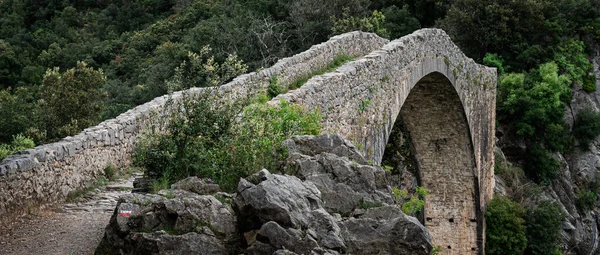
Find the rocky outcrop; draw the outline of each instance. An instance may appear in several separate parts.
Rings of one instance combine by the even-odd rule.
[[[322,205],[325,201],[316,187],[311,181],[302,181],[294,176],[271,174],[264,170],[259,173],[261,182],[256,184],[241,180],[234,203],[248,245],[247,254],[272,254],[276,252],[292,252],[298,254],[429,254],[432,246],[428,232],[416,218],[403,214],[397,205],[387,205],[376,199],[372,208],[362,209],[357,206],[352,210],[352,216],[343,217],[338,213],[326,210]],[[338,200],[353,199],[353,197],[340,198]]]
[[[158,195],[152,194],[131,194],[121,197],[107,228],[104,236],[95,254],[229,254],[229,247],[239,247],[236,226],[236,218],[230,206],[226,203],[222,203],[217,197],[224,201],[229,201],[226,194],[205,195],[192,192],[190,191],[204,190],[213,185],[197,182],[197,178],[193,177],[181,183],[173,184],[173,189],[160,191]],[[189,183],[197,183],[193,186]],[[188,188],[186,190],[176,188]]]
[[[568,252],[564,254],[595,254],[600,252],[600,222],[598,218],[600,214],[598,207],[589,211],[582,211],[576,205],[578,194],[584,190],[589,183],[598,182],[600,163],[600,137],[597,137],[587,149],[577,149],[565,155],[556,155],[562,165],[560,175],[543,195],[557,202],[563,207],[567,219],[563,222],[562,241],[562,248]],[[577,83],[573,89],[572,100],[567,107],[565,118],[568,124],[572,127],[578,114],[585,109],[591,109],[595,111],[600,111],[600,90],[589,93],[583,90]],[[594,68],[594,72],[597,78],[596,86],[600,89],[600,52],[592,61]]]
[[[418,254],[429,254],[432,248],[430,235],[422,224],[414,217],[405,215],[395,201],[387,182],[388,177],[385,171],[375,166],[364,165],[364,160],[351,143],[342,139],[338,136],[325,134],[320,136],[309,136],[295,137],[285,142],[290,154],[284,168],[288,174],[273,174],[265,169],[240,181],[235,195],[219,192],[216,186],[202,179],[192,177],[174,184],[170,190],[160,191],[158,195],[148,194],[132,194],[122,197],[106,230],[105,235],[95,254],[240,254]]]
[[[284,142],[288,149],[290,156],[286,162],[285,171],[302,179],[314,183],[321,192],[324,208],[331,212],[338,213],[344,216],[349,216],[360,203],[380,203],[393,204],[394,200],[385,171],[379,167],[367,165],[365,160],[352,144],[335,135],[325,134],[317,137],[309,136],[298,136]]]

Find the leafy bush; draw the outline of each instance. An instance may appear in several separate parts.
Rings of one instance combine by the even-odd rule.
[[[24,136],[24,135],[19,134],[13,137],[12,146],[13,151],[17,152],[23,150],[29,149],[35,147],[35,143],[30,139]]]
[[[526,254],[538,255],[555,254],[561,254],[557,247],[558,243],[560,240],[560,233],[562,229],[562,221],[564,220],[565,216],[559,205],[554,202],[548,201],[541,201],[537,207],[529,209],[525,218],[526,222],[526,227],[527,247],[525,251]]]
[[[218,160],[224,156],[221,151],[215,150],[222,143],[222,139],[227,133],[233,123],[234,116],[241,111],[242,105],[225,103],[219,104],[211,102],[215,99],[208,95],[196,96],[184,92],[183,97],[179,103],[170,101],[167,106],[169,114],[164,119],[158,120],[158,124],[149,126],[138,140],[134,161],[138,165],[146,168],[150,176],[156,179],[165,178],[171,182],[173,182],[191,175],[198,175],[203,168],[207,167],[211,169],[217,166]],[[166,124],[164,127],[159,124]]]
[[[212,50],[209,46],[204,46],[198,53],[194,52],[188,52],[187,56],[175,70],[173,78],[168,82],[171,90],[181,90],[193,87],[204,87],[217,86],[247,71],[247,66],[240,60],[236,54],[229,54],[221,64],[216,61],[214,56],[208,55]],[[158,93],[157,95],[165,94],[164,93]]]
[[[135,159],[136,163],[147,168],[148,173],[162,184],[166,182],[171,183],[191,175],[211,178],[225,190],[234,190],[240,177],[245,177],[263,168],[277,170],[279,161],[285,154],[281,147],[282,141],[294,135],[315,134],[320,133],[320,114],[313,112],[306,112],[300,106],[282,101],[278,106],[265,105],[266,97],[262,96],[262,101],[249,105],[242,110],[243,102],[226,103],[207,96],[194,97],[185,94],[180,106],[174,106],[167,120],[166,132],[161,132],[160,126],[148,130],[138,142]]]
[[[491,200],[485,213],[486,221],[486,254],[495,255],[493,254],[510,255],[514,254],[518,255],[522,254],[526,247],[528,241],[525,234],[525,221],[523,218],[526,212],[522,205],[512,201],[508,198],[503,196],[496,196]]]
[[[267,93],[270,98],[272,98],[282,93],[282,89],[278,81],[278,79],[276,76],[272,76],[269,80],[269,85],[267,89]]]
[[[582,148],[588,149],[589,143],[599,135],[600,135],[600,113],[596,112],[591,109],[587,108],[580,112],[577,116],[574,123],[573,128],[573,134],[579,143]]]
[[[577,207],[580,211],[585,212],[591,210],[595,208],[595,203],[597,199],[597,194],[592,191],[586,189],[582,189],[578,194],[577,196],[576,203]]]
[[[6,144],[0,144],[0,160],[1,160],[5,158],[13,153],[12,148],[11,150],[10,145]]]
[[[588,92],[592,92],[596,91],[596,80],[595,76],[590,74],[593,70],[593,65],[589,62],[587,54],[585,52],[585,45],[582,41],[571,39],[562,40],[556,47],[554,58],[555,61],[559,67],[560,71],[567,74],[571,80],[582,85],[583,89]]]
[[[408,190],[406,188],[401,190],[397,187],[394,187],[392,190],[393,193],[397,202],[402,204],[401,208],[404,214],[410,215],[414,215],[420,212],[423,208],[425,204],[424,199],[427,194],[427,190],[423,187],[417,186],[415,189],[414,194],[410,195]]]
[[[105,177],[110,181],[111,181],[115,180],[117,169],[115,165],[111,163],[110,163],[105,167],[104,171]]]
[[[385,27],[385,17],[382,12],[375,10],[371,16],[361,18],[350,15],[350,9],[346,7],[343,11],[341,18],[332,17],[332,21],[333,25],[331,29],[332,29],[333,34],[340,34],[344,33],[358,30],[368,32],[372,32],[377,34],[383,37],[388,37],[388,33]]]
[[[78,61],[76,67],[61,73],[59,68],[48,69],[43,78],[43,85],[41,90],[43,102],[41,106],[44,110],[43,120],[44,130],[46,130],[50,139],[59,138],[75,134],[83,129],[97,124],[100,120],[100,113],[103,107],[102,99],[107,95],[101,89],[105,82],[105,78],[102,70],[95,70],[83,62]]]
[[[423,209],[425,204],[424,199],[427,194],[427,190],[423,187],[421,187],[417,186],[415,190],[415,195],[410,196],[410,197],[407,201],[402,204],[402,210],[404,214],[410,215],[414,215],[418,213]],[[405,196],[404,198],[406,199],[409,197]]]
[[[278,106],[271,106],[261,102],[250,105],[244,109],[241,120],[233,126],[222,149],[226,151],[228,156],[228,163],[222,166],[218,171],[225,171],[227,168],[240,170],[239,176],[234,179],[229,180],[230,184],[236,185],[239,177],[243,177],[263,168],[276,170],[280,161],[286,156],[286,152],[282,150],[281,144],[286,139],[295,135],[314,135],[319,134],[321,128],[320,123],[321,115],[317,112],[307,112],[298,105],[289,103],[281,100]]]
[[[510,120],[510,127],[520,136],[533,141],[545,141],[547,137],[547,130],[549,125],[562,126],[564,122],[563,117],[565,109],[565,103],[570,95],[570,81],[568,77],[563,75],[558,75],[558,66],[554,63],[550,62],[542,65],[538,68],[539,75],[532,74],[526,77],[524,74],[517,74],[511,73],[502,78],[499,87],[499,103],[498,107],[500,118],[505,121]],[[527,78],[530,82],[525,82]]]
[[[403,6],[401,9],[394,5],[393,5],[382,10],[385,20],[384,27],[388,33],[390,39],[395,39],[411,33],[416,30],[417,30],[422,26],[416,18],[412,16],[407,7],[408,6]]]
[[[21,87],[14,89],[0,90],[0,116],[4,116],[0,120],[0,143],[10,143],[15,135],[22,133],[36,125],[38,121],[34,116],[37,113],[36,108],[36,100],[34,96],[37,92],[37,89]]]
[[[547,185],[556,178],[560,169],[559,163],[556,159],[552,157],[552,154],[537,144],[531,144],[527,149],[525,153],[526,160],[524,163],[524,171],[528,177],[537,183]]]
[[[565,75],[558,75],[558,67],[555,63],[551,62],[542,65],[526,75],[513,73],[505,75],[500,82],[498,94],[498,118],[509,125],[510,130],[523,139],[527,147],[524,157],[524,169],[527,175],[538,183],[548,183],[555,177],[559,167],[558,162],[552,158],[551,151],[563,151],[571,145],[572,141],[563,117],[565,110],[565,102],[569,100],[570,94],[570,79]]]
[[[483,64],[488,66],[495,67],[497,68],[498,74],[499,76],[504,75],[505,71],[503,65],[504,65],[504,61],[498,54],[492,53],[488,53],[484,56],[483,60]]]
[[[17,152],[35,147],[35,144],[33,140],[21,134],[17,134],[19,135],[13,136],[12,144],[4,144],[0,143],[0,160],[4,159],[4,158]]]

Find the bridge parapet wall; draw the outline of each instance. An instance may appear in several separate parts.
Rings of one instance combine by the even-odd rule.
[[[67,137],[55,143],[43,145],[9,156],[0,163],[0,224],[24,213],[29,209],[61,201],[70,193],[92,183],[104,174],[104,168],[110,164],[120,167],[127,167],[131,162],[131,154],[135,146],[138,134],[149,120],[163,113],[168,97],[162,96],[128,111],[113,119],[107,120],[96,126],[88,128],[79,134],[71,137]],[[272,67],[240,76],[225,85],[213,88],[193,88],[188,91],[194,93],[214,92],[226,99],[248,98],[264,92],[268,86],[270,77],[277,76],[280,83],[284,85],[306,76],[330,63],[337,55],[344,54],[355,57],[360,57],[389,42],[371,33],[353,32],[333,37],[325,43],[315,45],[308,50],[291,57],[282,59]],[[182,96],[182,92],[175,92],[172,96],[175,101]]]

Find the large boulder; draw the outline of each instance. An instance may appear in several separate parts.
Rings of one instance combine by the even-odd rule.
[[[228,254],[228,246],[237,245],[239,237],[236,228],[236,218],[230,206],[222,203],[214,196],[202,195],[184,190],[172,189],[158,192],[163,195],[133,193],[121,197],[106,229],[104,237],[96,250],[96,254],[182,254],[186,253],[203,254]]]
[[[290,156],[287,160],[284,167],[286,173],[295,175],[301,179],[314,183],[321,193],[324,208],[331,213],[339,213],[344,216],[348,216],[362,203],[372,203],[393,204],[394,200],[385,171],[380,167],[367,165],[362,156],[351,143],[336,135],[325,134],[318,136],[307,136],[295,137],[283,143],[288,149]]]
[[[261,179],[260,183],[254,184],[244,179],[240,181],[238,186],[237,195],[234,200],[235,209],[247,230],[258,228],[263,224],[270,221],[274,221],[285,227],[299,228],[309,224],[309,216],[307,213],[313,210],[321,208],[320,192],[313,183],[308,182],[304,182],[293,176],[270,174],[267,170],[263,170],[256,175],[261,177],[250,177],[256,179]]]
[[[237,213],[241,231],[245,232],[246,240],[249,254],[270,254],[281,249],[288,249],[299,254],[308,254],[316,250],[345,250],[344,242],[340,237],[340,229],[333,217],[322,208],[321,203],[320,192],[313,183],[302,181],[295,176],[272,174],[265,169],[257,174],[248,178],[253,182],[242,179],[238,186],[237,195],[234,200],[234,208]]]
[[[358,218],[350,218],[343,220],[340,224],[342,231],[342,235],[347,245],[347,252],[350,254],[386,254],[409,255],[428,255],[433,247],[430,236],[426,229],[416,218],[403,214],[398,206],[383,206],[385,207],[372,208]]]

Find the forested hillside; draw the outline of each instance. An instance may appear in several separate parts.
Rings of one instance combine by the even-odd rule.
[[[444,29],[468,56],[480,63],[498,68],[497,126],[503,136],[512,138],[503,150],[514,164],[497,166],[496,173],[508,176],[524,175],[532,181],[533,193],[543,189],[557,177],[560,166],[553,153],[568,153],[578,150],[585,151],[588,145],[600,132],[600,114],[590,110],[578,115],[572,127],[564,120],[565,110],[575,89],[591,93],[596,92],[596,80],[590,59],[600,51],[600,0],[498,0],[490,1],[468,0],[122,0],[0,0],[0,159],[16,151],[72,135],[156,97],[177,89],[218,85],[244,71],[254,71],[271,65],[281,58],[295,54],[334,35],[355,30],[374,32],[389,39],[397,38],[423,27],[438,27]],[[563,216],[556,204],[523,199],[525,191],[494,200],[488,211],[488,254],[543,254],[558,253],[558,235]],[[594,209],[600,184],[590,180],[577,202],[581,211]]]

